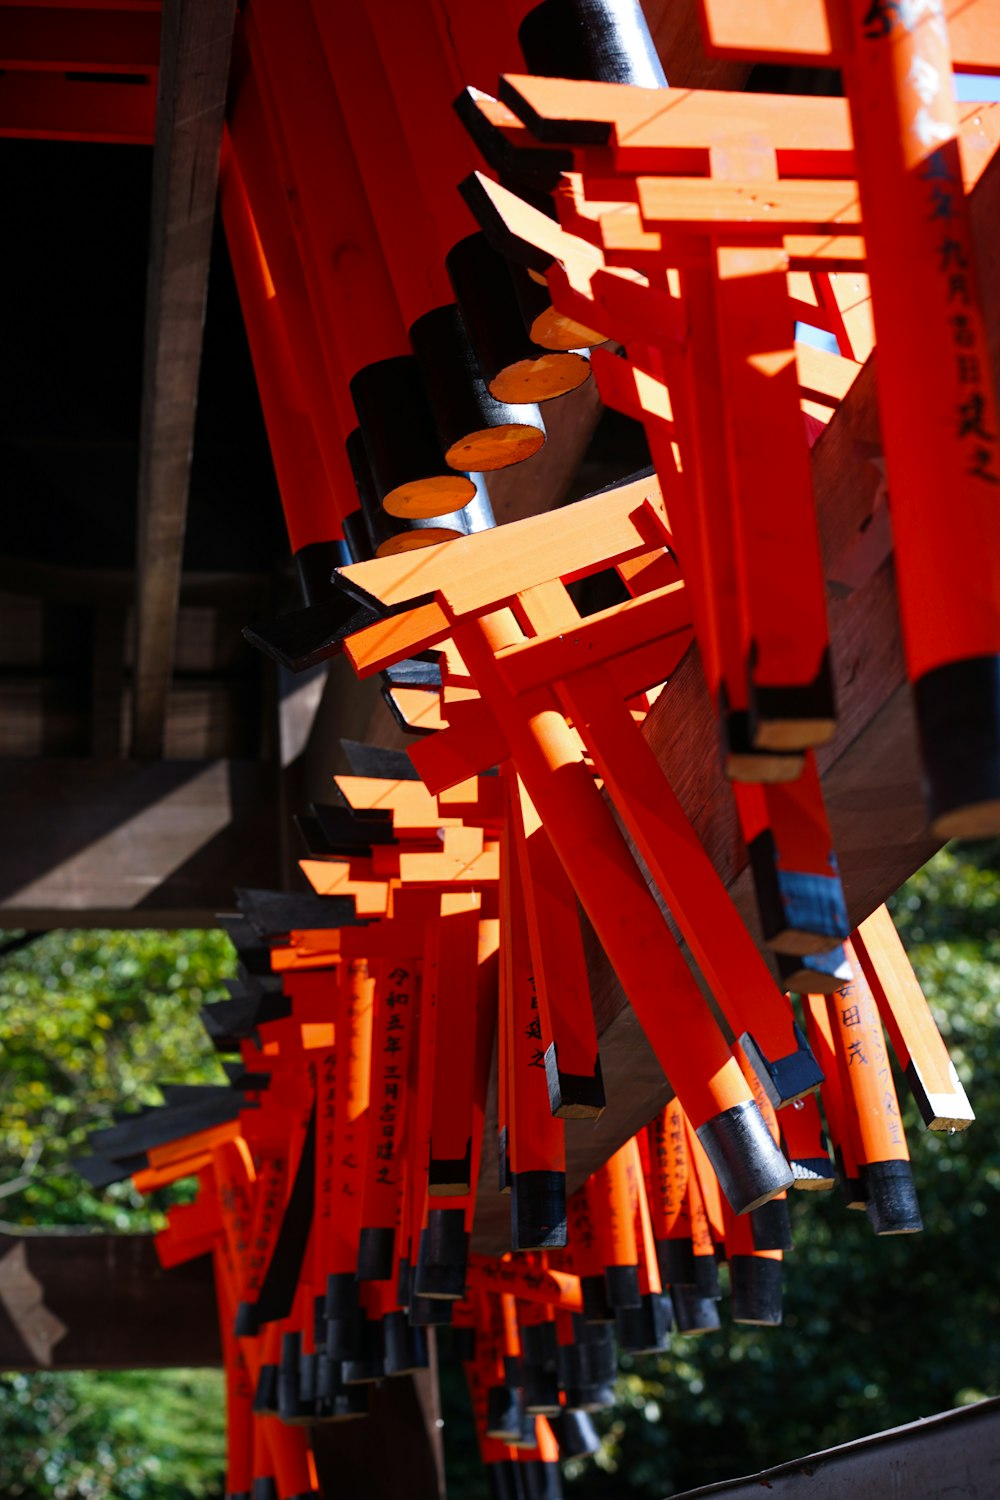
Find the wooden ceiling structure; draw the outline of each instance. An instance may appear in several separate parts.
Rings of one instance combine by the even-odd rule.
[[[211,926],[234,887],[300,886],[291,822],[343,767],[341,737],[395,749],[408,743],[371,683],[357,683],[342,660],[297,679],[271,665],[242,642],[241,627],[293,600],[290,558],[228,258],[217,222],[218,164],[230,77],[235,0],[117,0],[113,3],[0,4],[0,150],[12,203],[15,309],[0,354],[7,397],[0,423],[8,527],[0,551],[0,904],[5,928]],[[839,712],[836,734],[818,760],[852,923],[869,914],[935,851],[926,823],[897,615],[891,551],[875,537],[884,492],[873,355],[840,405],[812,457]],[[718,763],[711,697],[692,649],[649,714],[642,729],[753,936],[761,939],[732,791]],[[554,507],[631,472],[642,452],[630,427],[604,418],[592,381],[551,408],[547,448],[489,486],[499,524]],[[598,1122],[567,1132],[567,1179],[572,1190],[661,1107],[670,1091],[610,965],[589,933],[588,960],[609,1106]],[[693,0],[647,0],[647,19],[672,85],[741,90],[750,67],[706,58]],[[993,366],[1000,370],[1000,292],[994,228],[1000,214],[1000,164],[995,158],[972,192],[971,210]],[[509,1212],[488,1165],[480,1183],[475,1246],[490,1252],[506,1249]],[[133,1354],[65,1343],[76,1364],[135,1364]],[[157,1364],[174,1361],[168,1318],[159,1333]],[[148,1278],[148,1268],[114,1278],[119,1287]],[[57,1286],[59,1253],[45,1275]]]

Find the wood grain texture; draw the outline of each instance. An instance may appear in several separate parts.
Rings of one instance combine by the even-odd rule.
[[[36,1358],[18,1325],[21,1317],[14,1278],[7,1294],[0,1293],[0,1370],[73,1369],[113,1369],[217,1366],[222,1363],[211,1261],[205,1256],[165,1272],[159,1265],[152,1236],[79,1232],[18,1236],[0,1235],[0,1265],[23,1261],[31,1277],[40,1284],[44,1308],[66,1329],[62,1337],[54,1323],[50,1359]]]
[[[153,180],[150,255],[148,268],[138,491],[135,687],[132,706],[132,753],[143,759],[163,754],[167,699],[173,663],[177,605],[182,561],[223,116],[236,0],[166,0],[162,13],[161,58]]]

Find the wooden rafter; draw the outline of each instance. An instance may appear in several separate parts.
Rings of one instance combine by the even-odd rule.
[[[168,0],[163,9],[160,81],[154,163],[150,253],[148,274],[138,495],[136,635],[131,750],[140,759],[162,755],[184,541],[203,328],[217,184],[219,151],[235,9],[234,0]]]

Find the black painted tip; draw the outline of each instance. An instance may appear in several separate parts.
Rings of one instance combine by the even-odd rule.
[[[492,1385],[487,1391],[486,1436],[512,1443],[520,1439],[523,1425],[524,1411],[519,1388],[507,1385]]]
[[[490,1496],[490,1500],[526,1500],[521,1482],[520,1471],[521,1465],[515,1460],[507,1459],[488,1463],[485,1466]]]
[[[498,1132],[498,1189],[501,1194],[509,1192],[511,1188],[511,1169],[507,1126],[502,1126]]]
[[[782,1321],[782,1265],[780,1261],[753,1255],[734,1255],[729,1257],[731,1295],[730,1300],[730,1314],[734,1322],[766,1326],[779,1326]]]
[[[383,1378],[385,1373],[385,1350],[383,1320],[363,1315],[361,1322],[361,1329],[358,1344],[358,1353],[353,1357],[344,1359],[342,1363],[342,1380],[346,1386],[369,1383]]]
[[[391,1280],[395,1254],[395,1229],[382,1227],[367,1227],[360,1230],[356,1276],[359,1281],[376,1281]]]
[[[525,1359],[523,1363],[523,1373],[522,1388],[525,1412],[532,1416],[539,1414],[551,1415],[559,1412],[561,1408],[560,1387],[554,1363],[551,1367]]]
[[[288,1425],[304,1425],[313,1419],[313,1403],[306,1400],[300,1386],[301,1354],[301,1334],[289,1331],[282,1336],[281,1359],[278,1370],[277,1393],[278,1416]]]
[[[671,1289],[675,1331],[680,1334],[691,1335],[712,1332],[720,1329],[720,1322],[717,1299],[703,1295],[693,1287],[675,1284]]]
[[[551,1113],[556,1117],[578,1119],[599,1117],[607,1105],[599,1056],[595,1059],[593,1071],[589,1074],[572,1074],[559,1069],[556,1043],[551,1042],[544,1055],[545,1072]]]
[[[661,1279],[663,1285],[695,1285],[695,1269],[693,1247],[690,1239],[674,1239],[656,1240],[657,1261]]]
[[[579,1315],[573,1314],[573,1325],[576,1342],[571,1348],[575,1349],[576,1368],[582,1378],[580,1383],[587,1385],[613,1385],[617,1372],[617,1349],[613,1327],[608,1324],[589,1324]]]
[[[568,1405],[585,1413],[593,1413],[613,1407],[616,1403],[614,1384],[608,1383],[595,1385],[564,1385],[564,1391]]]
[[[669,1296],[658,1293],[647,1293],[642,1296],[640,1306],[636,1308],[620,1308],[616,1310],[615,1326],[618,1343],[621,1350],[636,1354],[661,1352],[668,1347],[672,1316]]]
[[[260,1327],[257,1305],[246,1301],[241,1301],[238,1305],[234,1326],[234,1334],[238,1337],[252,1337],[258,1334]]]
[[[522,1480],[526,1500],[562,1500],[563,1493],[561,1471],[558,1463],[546,1462],[539,1459],[529,1459],[521,1462]]]
[[[803,750],[826,743],[831,738],[835,725],[836,707],[830,651],[828,647],[824,652],[818,672],[811,683],[796,685],[767,685],[754,683],[752,669],[748,681],[751,730],[755,745],[765,749]]]
[[[619,1308],[636,1308],[640,1306],[641,1298],[637,1265],[606,1266],[604,1275],[608,1304],[616,1313]]]
[[[335,1362],[360,1358],[362,1354],[363,1328],[364,1318],[360,1306],[353,1314],[345,1318],[338,1317],[328,1318],[326,1322],[326,1353]]]
[[[400,1257],[397,1280],[397,1300],[401,1308],[405,1310],[409,1307],[413,1292],[413,1281],[412,1268],[408,1258]]]
[[[252,1405],[253,1412],[259,1414],[278,1415],[278,1402],[279,1366],[272,1364],[262,1364],[259,1369],[258,1378]]]
[[[434,1145],[432,1140],[428,1174],[428,1185],[430,1194],[440,1196],[458,1196],[469,1192],[471,1183],[472,1142],[469,1138],[463,1157],[453,1159],[434,1156]]]
[[[600,1447],[600,1439],[587,1413],[567,1406],[551,1424],[555,1436],[559,1447],[561,1459],[588,1456],[598,1451]]]
[[[791,1251],[793,1247],[789,1207],[787,1199],[778,1198],[751,1210],[749,1216],[754,1249],[758,1251]]]
[[[274,1478],[270,1477],[264,1478],[254,1478],[252,1492],[252,1500],[278,1500],[278,1492]]]
[[[325,1348],[326,1340],[326,1300],[325,1295],[314,1296],[313,1305],[313,1317],[314,1343],[317,1351]]]
[[[840,876],[785,869],[779,863],[779,854],[772,831],[767,828],[750,841],[748,850],[764,941],[768,947],[779,953],[800,955],[828,949],[848,936],[851,929]]]
[[[694,1287],[699,1295],[718,1300],[721,1295],[718,1271],[718,1262],[714,1254],[695,1255],[694,1260],[695,1275],[694,1280]]]
[[[788,1164],[775,1142],[756,1104],[750,1099],[720,1113],[697,1128],[697,1133],[727,1199],[735,1213],[744,1213],[793,1185],[794,1177]]]
[[[320,603],[334,596],[335,588],[332,582],[333,570],[344,564],[343,545],[335,539],[305,544],[294,555],[294,562],[302,599],[305,605]]]
[[[777,1110],[814,1091],[823,1081],[824,1076],[804,1034],[796,1022],[792,1024],[796,1047],[795,1052],[776,1059],[768,1058],[750,1032],[744,1032],[739,1038],[739,1043],[773,1107]]]
[[[567,1229],[565,1172],[539,1170],[512,1174],[511,1213],[512,1248],[516,1251],[565,1247],[568,1241]]]
[[[247,642],[292,673],[299,673],[330,659],[341,653],[348,637],[371,624],[379,617],[378,613],[361,605],[342,591],[334,597],[270,619],[245,626],[242,633]]]
[[[420,1237],[417,1263],[413,1278],[413,1292],[416,1297],[424,1298],[458,1300],[464,1296],[465,1290],[469,1237],[466,1232],[464,1211],[460,1209],[433,1209],[428,1210],[428,1222]]]
[[[555,1323],[551,1321],[520,1325],[520,1336],[522,1355],[525,1361],[540,1365],[554,1368],[558,1353],[558,1339]]]
[[[369,1413],[369,1385],[362,1385],[345,1386],[335,1394],[324,1419],[331,1422],[345,1422],[367,1417]]]
[[[328,1276],[325,1305],[326,1318],[347,1318],[356,1315],[360,1310],[360,1300],[357,1280],[353,1272],[346,1273],[332,1273]]]
[[[302,1401],[311,1405],[315,1403],[317,1393],[316,1388],[318,1355],[314,1352],[308,1353],[303,1352],[300,1357],[299,1372],[299,1393]]]
[[[922,1230],[923,1226],[909,1161],[891,1160],[867,1164],[861,1169],[867,1194],[867,1212],[875,1233],[881,1235],[914,1233]]]
[[[426,1336],[422,1328],[412,1326],[402,1311],[389,1312],[383,1320],[384,1368],[386,1376],[398,1376],[427,1368],[429,1362]]]
[[[581,1276],[582,1312],[584,1319],[589,1323],[608,1323],[614,1321],[614,1313],[608,1300],[604,1275]]]
[[[832,994],[851,979],[851,969],[843,946],[838,946],[823,952],[794,956],[782,953],[774,954],[781,986],[785,991],[800,994]]]
[[[232,1492],[226,1491],[224,1494],[224,1500],[251,1500],[251,1491]]]
[[[1000,655],[991,654],[946,664],[923,675],[913,685],[913,690],[926,797],[932,833],[943,839],[996,836],[1000,831]]]
[[[455,1299],[431,1298],[413,1294],[408,1313],[410,1324],[414,1327],[419,1328],[451,1325]]]
[[[789,1157],[790,1164],[795,1175],[796,1188],[800,1190],[817,1191],[829,1190],[835,1186],[836,1176],[829,1156],[805,1157]]]

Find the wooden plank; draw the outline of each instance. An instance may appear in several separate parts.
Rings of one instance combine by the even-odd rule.
[[[966,1500],[989,1500],[996,1492],[996,1458],[1000,1436],[1000,1399],[991,1398],[776,1466],[753,1476],[698,1488],[676,1496],[674,1500],[717,1500],[756,1500],[765,1490],[770,1500],[838,1500],[849,1495],[852,1500],[881,1500],[888,1494],[920,1496],[922,1500],[943,1500],[959,1494]]]
[[[62,759],[0,760],[0,816],[6,833],[0,847],[0,919],[7,927],[41,928],[75,926],[150,927],[213,926],[217,911],[232,910],[235,881],[266,889],[277,882],[279,840],[273,792],[275,769],[268,763],[225,759],[151,764],[122,760]]]
[[[891,557],[876,558],[850,594],[831,590],[828,606],[838,713],[837,734],[818,756],[827,810],[852,923],[862,921],[934,853],[937,845],[927,832],[909,691],[904,670]],[[746,923],[760,945],[753,890],[732,791],[719,768],[715,717],[696,649],[691,649],[648,716],[643,730]],[[608,1106],[598,1122],[567,1123],[567,1185],[571,1191],[669,1100],[671,1090],[596,939],[585,934]],[[812,465],[825,576],[843,576],[845,560],[860,553],[863,537],[884,499],[876,400],[877,354],[867,363],[813,450]],[[1000,367],[1000,285],[994,227],[1000,212],[1000,156],[986,170],[971,197],[973,232],[982,274],[984,307],[995,376]],[[496,1159],[489,1146],[484,1153],[474,1248],[490,1253],[509,1248],[509,1203],[496,1192]]]
[[[184,540],[194,426],[223,117],[236,0],[166,0],[162,17],[160,86],[154,154],[151,243],[148,273],[138,494],[136,642],[132,715],[132,754],[145,759],[162,755]]]
[[[206,1256],[165,1272],[160,1267],[151,1235],[93,1233],[83,1230],[0,1237],[0,1370],[169,1368],[218,1366],[221,1356],[211,1261]]]

